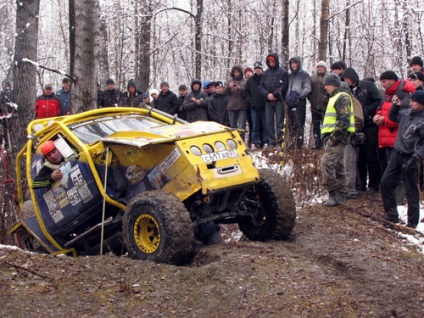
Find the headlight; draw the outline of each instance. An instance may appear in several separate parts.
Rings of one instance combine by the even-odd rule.
[[[36,124],[34,124],[32,128],[33,132],[35,133],[41,131],[44,127],[42,124],[38,123]]]
[[[211,145],[207,144],[203,144],[202,147],[205,152],[209,154],[209,153],[213,153],[214,151],[213,147]]]
[[[190,149],[191,153],[197,156],[201,156],[202,153],[199,147],[195,146],[191,146]]]
[[[237,149],[237,145],[236,141],[232,139],[228,139],[227,142],[228,147],[231,149]]]
[[[218,151],[222,151],[226,149],[226,147],[224,143],[220,141],[215,142],[215,147]]]

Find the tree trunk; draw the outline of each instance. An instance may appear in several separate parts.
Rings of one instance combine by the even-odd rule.
[[[140,12],[138,21],[138,25],[136,39],[136,47],[135,51],[139,53],[136,56],[136,82],[140,87],[143,91],[147,91],[149,87],[150,83],[150,51],[151,35],[152,11],[150,6],[141,6],[139,12]]]
[[[99,4],[98,0],[87,1],[83,0],[75,0],[75,27],[74,25],[76,39],[75,44],[75,55],[74,68],[75,72],[71,75],[77,80],[73,83],[72,92],[72,112],[77,113],[96,108],[97,95],[96,80],[97,50],[96,46],[97,42],[99,26]]]
[[[320,39],[318,52],[319,56],[319,60],[323,60],[324,61],[326,60],[327,50],[328,27],[329,7],[329,0],[322,0],[321,4],[321,8],[320,29]]]
[[[98,61],[100,78],[98,79],[100,83],[101,86],[105,84],[106,80],[110,77],[109,74],[109,67],[108,54],[107,43],[109,43],[107,30],[106,21],[102,19],[99,23],[99,32],[100,34],[98,40]]]
[[[24,57],[32,61],[37,61],[38,28],[39,4],[39,0],[26,0],[23,6],[20,0],[17,1],[16,24],[15,61],[14,70],[14,86],[15,100],[18,107],[18,116],[13,119],[10,124],[10,132],[11,142],[14,146],[12,152],[15,153],[22,148],[26,141],[27,134],[26,129],[30,121],[34,119],[34,115],[36,90],[36,68],[30,63],[21,61]]]
[[[280,61],[284,63],[289,60],[289,30],[289,9],[290,1],[288,0],[283,0],[282,9],[283,14],[282,21],[282,57]]]
[[[69,57],[70,65],[69,74],[74,74],[74,70],[75,50],[75,27],[74,29],[75,23],[75,0],[69,0],[69,7],[68,5],[69,13],[69,52],[70,56]]]
[[[343,49],[341,58],[343,61],[347,61],[347,45],[350,44],[350,10],[349,8],[350,4],[350,0],[347,0],[346,7],[347,5],[347,8],[345,14],[345,22],[346,20],[345,27],[344,38],[343,45]],[[349,61],[349,65],[351,65],[351,61]]]
[[[197,12],[195,18],[195,77],[199,79],[201,79],[201,68],[202,58],[201,54],[202,50],[202,41],[201,43],[202,37],[202,24],[203,4],[203,0],[197,0]]]

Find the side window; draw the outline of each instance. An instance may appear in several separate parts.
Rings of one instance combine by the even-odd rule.
[[[71,146],[68,141],[67,141],[59,134],[55,140],[54,141],[55,146],[59,151],[62,155],[64,159],[78,158],[78,154],[75,148],[71,147]]]

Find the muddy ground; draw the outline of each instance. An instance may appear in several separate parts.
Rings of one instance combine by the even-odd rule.
[[[204,247],[200,250],[191,266],[180,267],[133,260],[126,257],[107,256],[74,258],[35,254],[0,247],[0,317],[258,317],[424,317],[424,256],[417,246],[410,243],[399,234],[412,234],[422,239],[423,234],[385,226],[379,219],[382,213],[381,199],[363,193],[358,200],[352,200],[342,207],[324,209],[321,205],[300,207],[298,211],[298,219],[291,241],[256,242],[231,240],[221,245]],[[235,228],[227,225],[224,235],[228,237]]]

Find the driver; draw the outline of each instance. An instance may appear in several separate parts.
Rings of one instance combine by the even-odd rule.
[[[43,144],[41,148],[41,152],[45,158],[45,162],[37,174],[33,181],[32,188],[40,188],[48,186],[57,181],[62,179],[63,175],[60,169],[59,169],[64,162],[63,156],[61,154],[55,146],[54,142],[52,140],[48,140]]]

